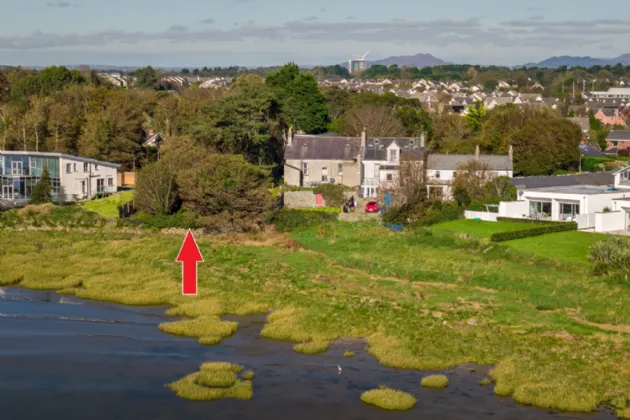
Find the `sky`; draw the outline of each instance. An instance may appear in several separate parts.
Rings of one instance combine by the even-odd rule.
[[[630,52],[630,12],[627,7],[628,0],[516,0],[387,1],[361,0],[322,0],[307,2],[303,0],[28,0],[17,1],[1,0],[0,15],[0,65],[21,65],[25,66],[77,64],[168,67],[261,66],[278,65],[293,61],[301,65],[339,64],[369,51],[368,60],[391,56],[427,53],[453,63],[514,65],[540,61],[551,56],[574,55],[610,58]]]

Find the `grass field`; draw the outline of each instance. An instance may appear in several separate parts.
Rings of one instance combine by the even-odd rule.
[[[482,238],[489,238],[492,234],[527,229],[532,227],[524,224],[505,222],[488,222],[476,220],[470,220],[463,219],[442,223],[434,226],[435,229],[447,230],[457,232],[462,232]]]
[[[87,201],[81,204],[86,209],[97,213],[103,217],[110,218],[118,218],[119,214],[118,211],[118,206],[123,204],[133,199],[133,191],[124,191],[105,198]]]
[[[532,253],[542,257],[557,259],[564,262],[588,264],[588,251],[591,245],[606,238],[607,235],[572,231],[542,235],[509,241],[502,243],[518,250]],[[492,234],[531,228],[531,225],[507,222],[488,222],[472,220],[457,220],[436,225],[434,229],[462,232],[482,238],[489,238]]]
[[[519,250],[533,253],[545,257],[553,258],[565,261],[588,264],[588,254],[590,246],[599,241],[606,239],[607,235],[572,231],[549,234],[504,242],[507,245]]]
[[[497,365],[492,374],[498,395],[511,395],[520,402],[554,409],[590,411],[601,404],[610,404],[622,412],[630,400],[630,358],[626,350],[630,344],[630,294],[627,286],[594,276],[586,264],[563,264],[506,246],[494,246],[486,239],[461,237],[443,229],[396,233],[371,223],[351,224],[338,223],[302,230],[292,236],[273,234],[197,238],[205,261],[199,265],[199,296],[181,297],[181,266],[174,261],[184,238],[155,232],[125,233],[107,229],[88,233],[70,232],[0,231],[0,285],[16,284],[37,289],[52,289],[86,298],[138,305],[171,305],[170,315],[192,318],[162,325],[161,329],[176,334],[197,337],[207,344],[217,343],[234,332],[236,326],[219,318],[226,313],[245,314],[272,311],[262,334],[266,337],[304,343],[296,349],[310,353],[343,336],[367,340],[369,352],[386,366],[432,371],[469,363]],[[210,399],[219,397],[216,391],[196,387],[199,374],[192,374],[173,386],[189,398]],[[252,390],[247,383],[237,383],[238,387],[222,397],[247,398]]]

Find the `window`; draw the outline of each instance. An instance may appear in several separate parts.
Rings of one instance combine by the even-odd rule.
[[[97,171],[98,171],[98,166],[96,163],[94,166],[94,170]]]
[[[338,174],[340,177],[343,173],[343,163],[339,163],[338,166]]]
[[[321,180],[323,182],[327,182],[328,180],[328,171],[327,167],[322,167],[322,171]]]
[[[111,187],[113,186],[113,178],[108,178],[108,186]]]
[[[76,172],[77,172],[77,165],[75,162],[73,165],[73,171]]]
[[[387,176],[386,177],[387,181],[393,181],[393,174],[389,173],[385,175]]]
[[[67,165],[66,163],[66,172],[67,174],[71,174],[72,172],[72,166],[69,162]]]
[[[15,160],[11,162],[12,164],[12,175],[22,175],[22,172],[23,166],[21,161],[17,161]]]
[[[309,168],[308,163],[304,162],[302,165],[302,171],[304,175],[308,175],[309,173]]]
[[[440,171],[435,171],[435,179],[440,179]]]
[[[392,163],[397,163],[398,161],[398,150],[394,149],[390,149],[389,152],[389,162]]]
[[[575,216],[580,214],[580,205],[576,203],[577,204],[571,203],[561,203],[560,213],[561,220],[565,220],[574,218]]]
[[[531,217],[536,218],[551,218],[551,202],[532,201],[530,204],[530,211]]]
[[[86,173],[89,172],[89,165],[88,163],[84,163],[83,167],[83,171]]]
[[[374,177],[376,178],[380,178],[380,164],[375,164],[374,167]]]

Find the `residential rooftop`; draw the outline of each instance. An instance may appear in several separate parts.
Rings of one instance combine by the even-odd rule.
[[[586,195],[615,194],[627,192],[630,196],[630,189],[618,188],[593,185],[577,185],[573,186],[563,186],[551,187],[528,189],[528,193],[532,191],[559,194]]]
[[[118,168],[122,165],[89,158],[84,158],[66,154],[61,153],[47,152],[21,151],[16,151],[0,150],[0,156],[19,156],[59,158],[67,159],[87,163],[91,163],[103,166],[107,166],[117,168]]]

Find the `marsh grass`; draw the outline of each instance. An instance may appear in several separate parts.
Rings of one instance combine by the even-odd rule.
[[[355,356],[355,353],[352,351],[345,351],[344,353],[344,357],[349,358],[351,358]]]
[[[490,379],[486,378],[484,378],[484,379],[480,381],[480,385],[483,386],[487,386],[491,384],[492,383]]]
[[[381,386],[377,389],[370,390],[365,392],[361,395],[361,399],[364,403],[375,406],[382,409],[392,411],[403,411],[412,409],[416,403],[415,397],[411,394]]]
[[[236,374],[241,372],[244,368],[242,366],[225,362],[209,362],[201,365],[199,372],[191,374],[177,381],[167,385],[171,389],[180,397],[192,400],[213,400],[230,398],[244,400],[253,398],[253,389],[251,381],[239,381]]]
[[[626,286],[591,276],[590,268],[582,264],[566,264],[502,246],[489,249],[483,240],[464,238],[436,229],[433,235],[397,233],[366,223],[351,224],[339,223],[318,236],[316,228],[298,231],[292,235],[301,246],[288,248],[281,245],[286,238],[275,234],[273,241],[248,237],[197,238],[206,262],[199,265],[199,297],[191,298],[181,296],[181,266],[174,262],[183,237],[146,231],[130,233],[109,229],[89,232],[0,231],[0,285],[18,284],[34,288],[58,289],[84,298],[136,305],[161,305],[175,307],[168,314],[190,318],[162,325],[163,331],[198,338],[201,343],[214,344],[236,331],[237,325],[221,321],[222,314],[259,312],[273,307],[262,333],[266,337],[302,343],[330,342],[343,337],[366,340],[369,352],[388,367],[435,371],[464,364],[497,365],[492,374],[498,395],[510,395],[524,403],[570,410],[592,409],[603,404],[622,411],[630,397],[630,367],[625,350],[630,344],[630,297]],[[179,382],[208,398],[208,388],[193,383]],[[219,394],[211,390],[211,399]]]
[[[245,380],[251,381],[252,380],[255,378],[255,374],[254,371],[250,370],[246,370],[248,371],[243,372],[241,376],[242,379]]]
[[[444,375],[431,375],[422,378],[421,382],[421,386],[427,388],[446,388],[449,382],[448,378]]]
[[[311,341],[313,342],[299,343],[293,346],[293,350],[296,352],[306,354],[313,354],[322,353],[328,351],[329,347],[329,342],[323,341]]]
[[[200,339],[200,344],[218,344],[217,339],[219,340],[229,337],[237,331],[238,323],[229,321],[221,321],[218,317],[208,316],[204,316],[194,319],[177,321],[168,323],[163,323],[158,326],[160,330],[167,333],[180,336],[195,337]]]

